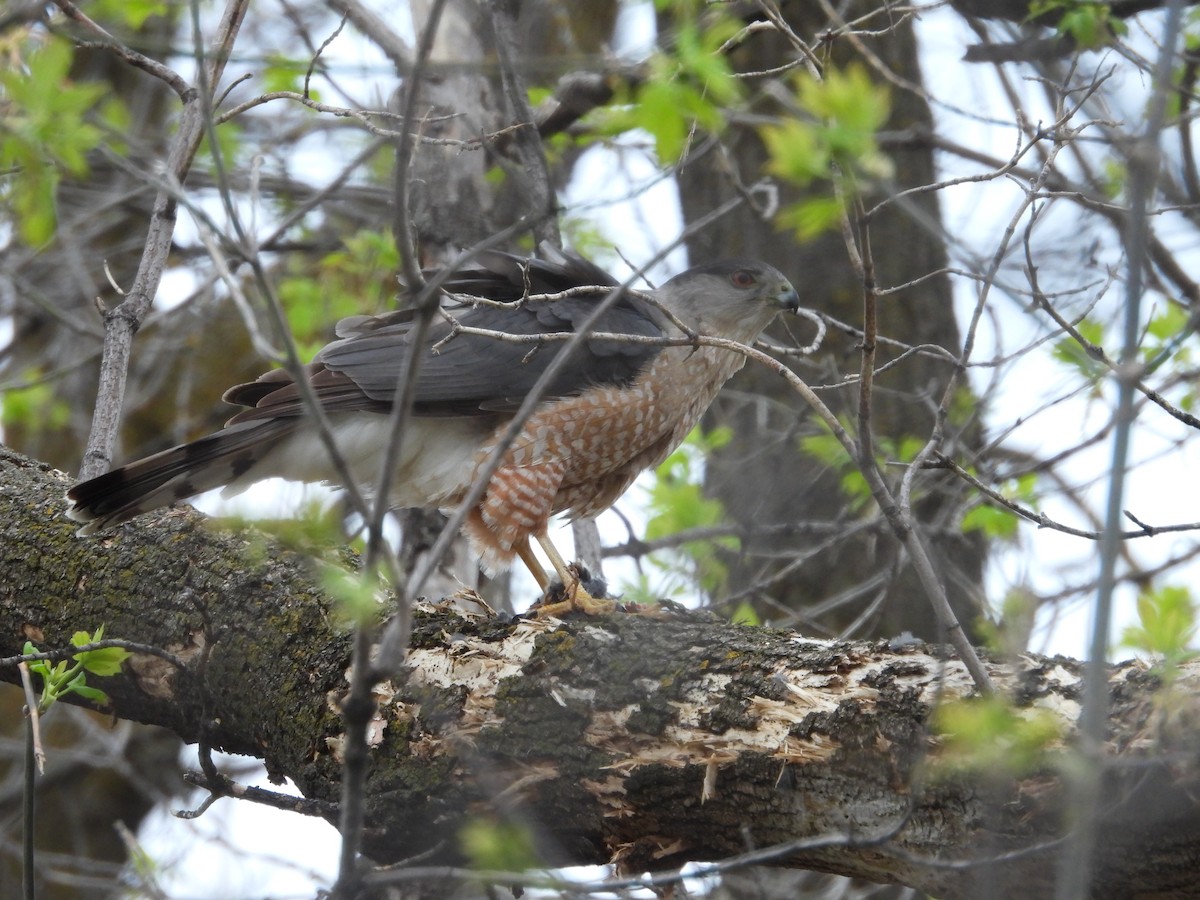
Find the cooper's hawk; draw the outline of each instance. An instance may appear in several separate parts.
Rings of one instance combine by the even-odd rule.
[[[557,375],[503,457],[464,528],[485,569],[495,572],[519,555],[544,589],[550,582],[530,550],[530,538],[540,541],[566,586],[572,582],[565,565],[546,537],[547,521],[558,512],[590,517],[611,506],[641,471],[662,461],[690,432],[726,380],[742,366],[745,358],[733,351],[704,346],[669,346],[587,338]],[[522,402],[563,344],[510,342],[483,335],[454,332],[451,321],[438,320],[424,341],[413,408],[388,496],[395,507],[453,507],[464,497]],[[225,485],[227,495],[272,475],[307,482],[338,480],[291,374],[277,369],[225,393],[225,401],[246,406],[218,432],[134,462],[69,489],[70,518],[87,523],[79,532],[85,535],[211,488]],[[355,317],[338,323],[338,339],[321,350],[307,368],[311,387],[328,415],[339,449],[356,481],[367,487],[377,478],[388,437],[390,411],[414,325],[414,314],[407,310],[376,317]],[[612,277],[578,256],[554,253],[537,260],[490,251],[477,265],[455,272],[442,286],[451,295],[442,306],[459,325],[524,336],[575,331],[618,284]],[[797,292],[777,269],[756,260],[734,259],[690,268],[644,298],[625,290],[601,315],[591,331],[653,338],[682,336],[672,317],[697,333],[751,343],[781,310],[798,308]],[[592,294],[553,299],[527,299],[583,286],[599,286]],[[507,302],[505,306],[473,302],[468,297]]]

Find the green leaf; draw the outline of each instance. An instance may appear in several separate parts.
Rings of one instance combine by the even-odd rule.
[[[366,626],[377,620],[380,610],[379,592],[380,586],[377,580],[369,575],[351,572],[339,566],[325,564],[320,569],[321,583],[326,592],[337,602],[339,615],[351,625]]]
[[[124,661],[132,656],[132,652],[116,647],[85,651],[74,655],[73,659],[85,670],[99,676],[112,676],[118,674]],[[74,632],[70,643],[75,646],[83,646],[103,640],[104,628],[102,624],[93,635],[83,631]]]
[[[719,501],[705,496],[702,487],[702,467],[707,454],[728,442],[733,434],[727,427],[705,432],[697,427],[680,447],[655,469],[655,482],[648,490],[647,503],[650,514],[646,528],[646,537],[651,540],[717,524],[724,519],[724,508]],[[722,557],[722,551],[736,551],[741,543],[733,535],[712,540],[690,541],[668,551],[656,552],[649,562],[674,584],[676,592],[688,591],[694,596],[696,587],[711,595],[720,590],[728,578],[728,568]],[[658,587],[652,591],[647,583],[632,588],[651,598],[671,593]]]
[[[1147,333],[1161,342],[1167,341],[1176,337],[1188,327],[1190,316],[1181,305],[1169,303],[1164,306],[1161,311],[1152,317],[1147,324]]]
[[[96,21],[119,22],[134,30],[140,29],[150,16],[166,16],[169,9],[165,0],[95,0],[94,5],[89,5],[88,11]]]
[[[0,104],[4,109],[4,126],[0,131],[0,170],[11,169],[17,174],[0,185],[0,197],[15,210],[20,239],[33,247],[48,241],[55,231],[55,192],[62,175],[83,176],[87,170],[87,154],[98,145],[103,133],[84,118],[105,96],[104,85],[74,82],[68,77],[74,51],[66,41],[52,38],[27,57],[25,69],[0,70]],[[110,97],[105,104],[117,102]]]
[[[1087,348],[1073,337],[1068,335],[1054,343],[1051,353],[1054,359],[1069,368],[1074,370],[1091,382],[1096,382],[1108,372],[1105,365],[1090,354]],[[1096,322],[1085,320],[1076,324],[1076,330],[1083,339],[1093,346],[1102,347],[1105,335],[1103,326]]]
[[[96,704],[107,707],[110,703],[110,697],[103,691],[96,688],[84,685],[77,685],[72,688],[72,693],[76,694]]]
[[[865,478],[838,439],[830,432],[826,430],[818,434],[805,436],[798,441],[801,452],[814,457],[829,468],[840,473],[839,483],[842,491],[847,498],[849,507],[855,511],[863,509],[872,499],[870,488]]]
[[[120,672],[122,664],[133,655],[130,651],[118,647],[112,647],[95,650],[86,651],[75,656],[78,661],[82,663],[85,669],[95,675],[105,677],[116,675]]]
[[[759,130],[769,155],[768,170],[804,188],[817,179],[830,177],[830,163],[829,148],[820,141],[817,129],[810,123],[789,119],[780,124],[765,126]]]
[[[364,230],[344,238],[343,246],[322,258],[314,273],[306,268],[302,274],[285,277],[279,283],[279,296],[287,314],[289,325],[302,353],[309,356],[326,343],[334,323],[347,316],[379,312],[392,307],[397,288],[394,276],[400,264],[399,253],[390,232]]]
[[[18,226],[21,239],[30,246],[37,247],[51,240],[56,230],[55,191],[59,179],[56,173],[48,169],[26,171],[23,190],[13,191],[14,203],[18,217]]]
[[[834,468],[842,468],[853,463],[845,448],[835,435],[825,430],[818,434],[807,436],[800,439],[799,444],[802,451],[828,466]]]
[[[1159,657],[1170,667],[1193,655],[1190,648],[1197,634],[1197,605],[1188,589],[1181,586],[1167,586],[1156,590],[1143,591],[1137,601],[1138,624],[1129,626],[1123,632],[1121,643],[1125,646]]]
[[[1112,15],[1109,4],[1092,0],[1032,0],[1029,7],[1030,18],[1057,19],[1056,26],[1058,33],[1071,36],[1081,49],[1095,49],[1108,43],[1111,35],[1124,36],[1128,30],[1126,24],[1120,19]]]
[[[1190,366],[1193,358],[1192,347],[1189,341],[1191,337],[1191,317],[1181,305],[1168,303],[1154,314],[1147,323],[1145,340],[1140,352],[1144,362],[1160,365],[1170,358],[1179,367]]]
[[[940,740],[940,751],[935,758],[935,767],[951,773],[964,771],[985,774],[1004,773],[1017,777],[1049,764],[1051,751],[1055,749],[1062,738],[1061,725],[1051,713],[1036,709],[1018,709],[999,696],[951,702],[938,708],[933,715],[933,727]]]
[[[533,836],[527,827],[516,824],[485,819],[476,819],[465,824],[459,833],[459,843],[472,868],[481,870],[504,871],[522,871],[534,868],[539,864]]]
[[[635,129],[645,130],[653,139],[657,156],[665,164],[676,162],[682,155],[694,128],[714,133],[724,129],[727,111],[739,103],[745,92],[720,48],[741,26],[724,10],[709,7],[700,18],[701,7],[691,3],[670,4],[673,15],[672,40],[670,46],[655,53],[647,63],[648,76],[630,92],[619,95],[607,109],[592,120],[602,134],[620,134]]]
[[[754,608],[750,603],[743,601],[736,608],[730,618],[731,623],[735,625],[739,625],[756,627],[762,625],[762,620]]]
[[[42,690],[38,702],[39,711],[45,714],[60,697],[70,694],[76,694],[98,704],[108,704],[108,698],[105,693],[87,684],[87,672],[102,676],[117,674],[122,662],[132,654],[119,648],[107,648],[100,650],[84,651],[73,655],[74,665],[65,660],[50,667],[43,659],[29,664],[30,669],[42,679]],[[102,624],[93,635],[83,631],[75,631],[70,640],[71,646],[80,647],[103,640],[104,628]],[[31,642],[25,641],[23,653],[29,654],[39,652]]]
[[[1124,161],[1113,157],[1107,157],[1103,164],[1101,179],[1101,187],[1106,198],[1115,200],[1121,195],[1125,188],[1128,180],[1128,170]]]
[[[634,123],[651,134],[655,142],[655,150],[659,160],[665,163],[677,161],[681,155],[689,135],[690,123],[683,114],[687,106],[684,93],[678,86],[670,83],[653,82],[646,85],[639,93]]]
[[[779,224],[792,229],[800,241],[808,241],[834,229],[839,223],[842,213],[842,203],[835,197],[816,196],[790,205],[782,209],[778,215]]]
[[[964,534],[979,531],[991,539],[1011,539],[1017,534],[1020,517],[1006,508],[985,501],[972,508],[962,517],[961,529]]]
[[[625,602],[652,606],[656,605],[659,598],[663,596],[663,592],[660,586],[652,584],[649,575],[644,571],[639,571],[634,575],[633,580],[625,579],[621,581],[619,594]]]
[[[961,525],[962,532],[980,531],[989,537],[999,539],[1010,539],[1016,536],[1021,519],[1016,513],[989,500],[982,500],[964,515]],[[1012,501],[1027,506],[1035,506],[1040,498],[1036,490],[1037,478],[1036,473],[1027,473],[1015,479],[1009,479],[999,487],[999,492]]]
[[[261,75],[264,92],[290,92],[301,93],[309,64],[308,60],[294,60],[279,54],[268,54]],[[314,100],[319,98],[313,96]]]
[[[841,214],[841,203],[829,190],[814,194],[814,183],[831,180],[834,165],[853,177],[842,182],[845,190],[853,190],[860,182],[886,179],[892,175],[892,162],[880,148],[876,134],[890,116],[890,99],[886,86],[876,84],[864,68],[856,64],[843,70],[829,68],[822,79],[803,72],[793,80],[796,104],[805,115],[761,127],[760,132],[768,153],[768,170],[800,187],[811,189],[805,199],[780,211],[780,224],[794,229],[801,240],[808,240],[835,226]]]
[[[881,164],[875,134],[886,122],[890,113],[890,98],[886,87],[876,84],[862,65],[854,64],[843,70],[828,68],[822,80],[803,72],[797,79],[798,101],[801,107],[822,123],[819,133],[832,154],[842,165],[851,160],[858,169],[873,168]],[[883,165],[883,172],[891,167]]]
[[[326,557],[332,561],[338,561],[347,541],[342,513],[337,504],[315,498],[301,505],[294,514],[282,519],[265,520],[255,519],[252,525],[246,520],[234,520],[234,527],[245,530],[244,539],[248,542],[245,549],[246,558],[253,562],[262,562],[279,544],[312,558]],[[266,540],[267,536],[272,537],[271,543]]]
[[[210,160],[210,169],[215,170],[212,161],[213,152],[210,137],[215,134],[217,144],[217,148],[227,170],[234,165],[238,158],[243,145],[243,129],[237,120],[228,120],[215,127],[211,132],[206,130],[197,153],[197,158]]]

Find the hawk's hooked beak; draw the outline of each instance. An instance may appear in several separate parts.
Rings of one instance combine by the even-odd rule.
[[[784,282],[779,288],[777,292],[774,296],[775,301],[781,309],[792,313],[796,313],[800,306],[800,300],[797,292],[793,286],[788,282]]]

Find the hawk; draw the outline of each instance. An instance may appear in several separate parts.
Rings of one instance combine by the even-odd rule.
[[[683,337],[679,324],[698,334],[752,343],[780,311],[798,309],[798,293],[778,270],[760,261],[738,258],[695,266],[647,293],[624,290],[613,277],[580,256],[552,251],[531,259],[491,250],[442,282],[444,316],[432,324],[422,343],[412,413],[405,429],[388,496],[392,506],[454,508],[467,494],[522,403],[563,343],[506,341],[496,336],[458,331],[459,326],[524,337],[577,331],[610,293],[617,291],[590,331],[645,338]],[[663,461],[691,431],[727,379],[744,365],[744,357],[730,349],[586,337],[554,378],[503,456],[463,527],[485,570],[495,573],[519,556],[544,590],[551,581],[531,551],[531,539],[539,541],[565,586],[575,585],[578,607],[597,612],[606,605],[586,596],[547,537],[548,519],[560,512],[589,517],[610,507],[642,471]],[[224,393],[224,400],[244,407],[220,431],[123,466],[70,488],[68,517],[84,523],[84,536],[201,492],[224,485],[226,495],[273,475],[304,482],[335,482],[338,477],[291,374],[276,369]],[[324,347],[307,367],[307,378],[327,417],[348,470],[359,485],[370,486],[378,476],[390,431],[389,413],[413,335],[415,313],[405,309],[383,315],[346,318],[335,327],[338,339]]]

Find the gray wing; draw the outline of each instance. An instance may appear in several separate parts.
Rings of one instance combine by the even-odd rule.
[[[458,334],[434,352],[432,348],[451,333],[451,325],[440,318],[433,323],[421,349],[414,410],[417,415],[483,415],[516,409],[561,347],[563,342],[513,343],[477,335]],[[413,311],[405,310],[378,317],[357,317],[338,323],[339,339],[322,349],[309,367],[311,384],[328,410],[389,410],[414,327]],[[529,260],[494,251],[482,256],[480,264],[455,273],[443,286],[447,292],[509,302],[530,294],[554,293],[580,286],[616,287],[615,279],[579,256],[558,255],[553,258]],[[462,325],[515,335],[533,335],[576,331],[607,294],[598,292],[594,295],[528,303],[514,309],[452,301],[443,305]],[[597,384],[628,384],[660,349],[654,346],[588,339],[581,346],[551,384],[546,396],[567,396]],[[287,373],[279,370],[226,392],[225,400],[250,407],[230,422],[300,414],[303,408],[298,391]],[[660,336],[664,331],[662,315],[651,305],[626,293],[602,315],[594,330],[641,336]]]

